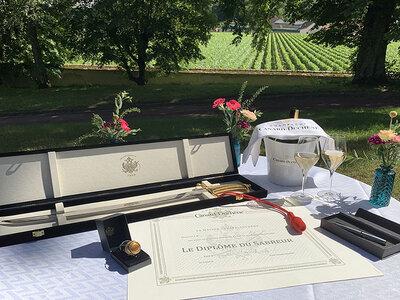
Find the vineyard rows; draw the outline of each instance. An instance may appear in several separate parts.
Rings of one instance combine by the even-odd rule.
[[[258,52],[251,47],[251,36],[244,36],[242,42],[237,46],[231,44],[233,37],[232,33],[223,32],[225,33],[214,33],[207,46],[202,48],[202,52],[205,58],[204,60],[190,62],[182,67],[187,68],[214,69],[246,69],[283,70],[326,71],[345,72],[350,70],[350,58],[353,52],[351,48],[343,46],[333,48],[312,43],[306,40],[307,34],[277,33],[272,33],[268,35],[262,51]],[[398,51],[400,42],[395,42],[388,45],[387,56],[387,62],[391,65],[390,71],[400,70],[400,63]]]

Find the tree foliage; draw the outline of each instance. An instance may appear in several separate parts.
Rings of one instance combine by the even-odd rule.
[[[243,34],[251,34],[253,38],[252,46],[260,50],[265,46],[267,37],[271,29],[271,24],[269,20],[273,17],[280,14],[282,12],[283,2],[275,0],[217,0],[216,2],[219,8],[225,14],[225,28],[230,28],[236,36],[232,43],[237,44],[241,41]]]
[[[355,75],[352,82],[363,84],[377,84],[386,82],[385,63],[386,52],[388,43],[392,40],[400,39],[399,30],[399,26],[400,0],[330,0],[326,1],[318,0],[311,1],[303,0],[287,0],[285,10],[290,20],[293,21],[300,18],[312,20],[320,30],[310,36],[313,41],[334,46],[339,45],[345,45],[357,48],[353,63],[353,67]]]
[[[19,12],[20,3],[16,0],[13,4],[6,0],[1,0],[0,3],[0,80],[4,77],[8,76],[22,66],[23,59],[26,55],[27,44],[17,39],[20,33],[23,29],[22,15]]]
[[[314,41],[334,46],[341,45],[356,47],[356,55],[354,61],[354,82],[364,84],[373,84],[386,82],[385,65],[386,48],[390,40],[400,40],[400,0],[287,0],[283,1],[273,0],[217,0],[218,4],[228,18],[227,22],[234,22],[234,33],[238,36],[236,41],[240,41],[241,34],[250,31],[253,35],[253,44],[261,49],[265,43],[265,37],[271,28],[266,22],[273,17],[279,15],[286,17],[288,21],[304,20],[313,21],[319,31],[309,36]],[[277,13],[284,7],[284,15]]]
[[[32,77],[40,89],[49,86],[48,74],[59,74],[60,68],[68,56],[69,52],[65,49],[66,40],[66,21],[64,18],[72,4],[67,0],[54,0],[50,1],[38,0],[0,0],[0,75],[8,76],[12,73],[21,72]]]
[[[207,43],[210,37],[210,30],[216,26],[216,16],[211,11],[211,0],[116,0],[99,0],[95,2],[91,0],[84,0],[79,7],[75,10],[73,26],[76,33],[76,47],[86,60],[97,62],[103,64],[114,62],[127,72],[129,79],[140,85],[145,84],[146,80],[145,75],[146,67],[151,64],[163,71],[168,72],[179,69],[179,62],[202,58],[199,46]],[[134,72],[138,68],[138,75]]]

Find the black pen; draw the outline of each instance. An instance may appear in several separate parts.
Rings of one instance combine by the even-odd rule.
[[[350,227],[341,223],[336,222],[332,222],[336,225],[346,230],[359,236],[374,242],[381,244],[381,245],[385,246],[387,242],[386,240],[379,237],[371,234],[367,232]]]

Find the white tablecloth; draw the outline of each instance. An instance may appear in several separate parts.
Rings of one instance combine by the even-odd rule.
[[[116,263],[111,259],[110,255],[102,250],[97,231],[92,231],[0,248],[0,299],[126,299],[127,279],[126,272]],[[341,241],[346,245],[364,256],[382,272],[385,276],[369,278],[318,284],[240,294],[228,295],[213,297],[206,299],[308,299],[338,299],[342,300],[351,299],[400,299],[400,255],[395,255],[383,260],[377,258],[349,243]],[[319,219],[340,211],[354,213],[361,207],[374,213],[400,223],[400,204],[396,199],[392,199],[389,206],[384,208],[373,208],[368,202],[370,186],[339,174],[335,174],[333,180],[334,189],[340,192],[343,196],[340,201],[329,203],[314,201],[307,206],[314,216]],[[268,200],[279,200],[301,187],[289,188],[269,183],[266,176],[266,157],[261,157],[256,167],[249,162],[239,168],[240,173],[269,191]],[[329,180],[329,171],[314,167],[310,172],[306,187],[307,192],[316,194],[318,190],[328,188]]]

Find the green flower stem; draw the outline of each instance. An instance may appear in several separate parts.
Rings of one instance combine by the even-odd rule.
[[[382,160],[382,165],[386,167],[388,167],[392,166],[397,162],[399,151],[399,146],[393,142],[391,144],[387,145],[388,144],[382,145],[381,145],[376,149],[376,153],[378,157]]]

